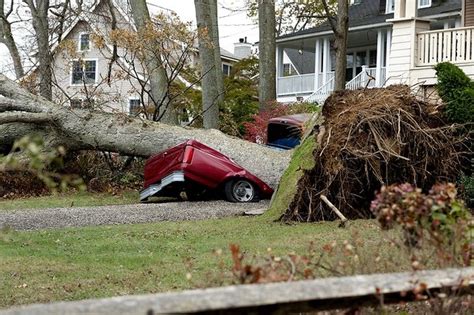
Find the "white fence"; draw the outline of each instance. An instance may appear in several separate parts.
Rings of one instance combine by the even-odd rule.
[[[418,66],[431,65],[441,62],[449,61],[455,63],[472,62],[474,59],[474,27],[466,27],[464,28],[458,28],[432,31],[422,32],[417,34],[417,54],[416,63]]]

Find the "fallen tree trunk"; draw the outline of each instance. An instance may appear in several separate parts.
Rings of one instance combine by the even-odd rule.
[[[280,177],[287,166],[290,158],[289,152],[277,151],[264,146],[228,136],[217,130],[207,130],[174,126],[131,118],[125,114],[114,114],[84,110],[73,110],[67,107],[57,105],[42,98],[29,93],[4,76],[0,75],[0,108],[0,146],[9,145],[16,139],[31,133],[40,134],[44,139],[46,144],[52,146],[62,145],[70,151],[83,150],[97,150],[117,152],[126,155],[146,157],[180,143],[190,139],[195,139],[223,153],[263,180],[273,188],[277,186]]]

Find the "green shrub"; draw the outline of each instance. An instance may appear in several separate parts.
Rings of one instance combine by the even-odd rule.
[[[474,174],[468,175],[463,174],[459,180],[460,187],[462,188],[462,194],[463,198],[465,201],[467,206],[471,208],[474,208]]]
[[[455,123],[470,123],[474,122],[474,83],[460,68],[448,62],[444,62],[436,65],[435,68],[438,80],[437,89],[439,95],[445,104],[444,112],[449,121]]]

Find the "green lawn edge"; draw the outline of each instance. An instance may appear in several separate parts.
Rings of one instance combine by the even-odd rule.
[[[317,146],[316,140],[314,134],[310,133],[294,151],[289,165],[282,176],[280,182],[271,202],[270,207],[263,216],[268,220],[276,220],[280,218],[283,213],[287,210],[297,190],[297,186],[298,182],[303,175],[305,170],[311,170],[315,165],[313,153]],[[317,120],[311,124],[311,130],[320,121]]]

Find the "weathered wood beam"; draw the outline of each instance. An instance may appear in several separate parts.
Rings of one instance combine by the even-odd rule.
[[[77,315],[90,314],[197,314],[201,313],[212,314],[285,314],[289,312],[306,312],[320,310],[339,309],[353,306],[376,305],[380,304],[383,299],[383,304],[415,300],[416,293],[430,293],[426,296],[434,297],[440,290],[449,290],[458,294],[472,294],[474,289],[474,267],[469,268],[383,274],[363,275],[281,283],[233,286],[171,293],[116,297],[103,299],[33,305],[13,308],[8,310],[0,311],[0,315],[19,315],[34,314],[38,315],[63,314]]]

